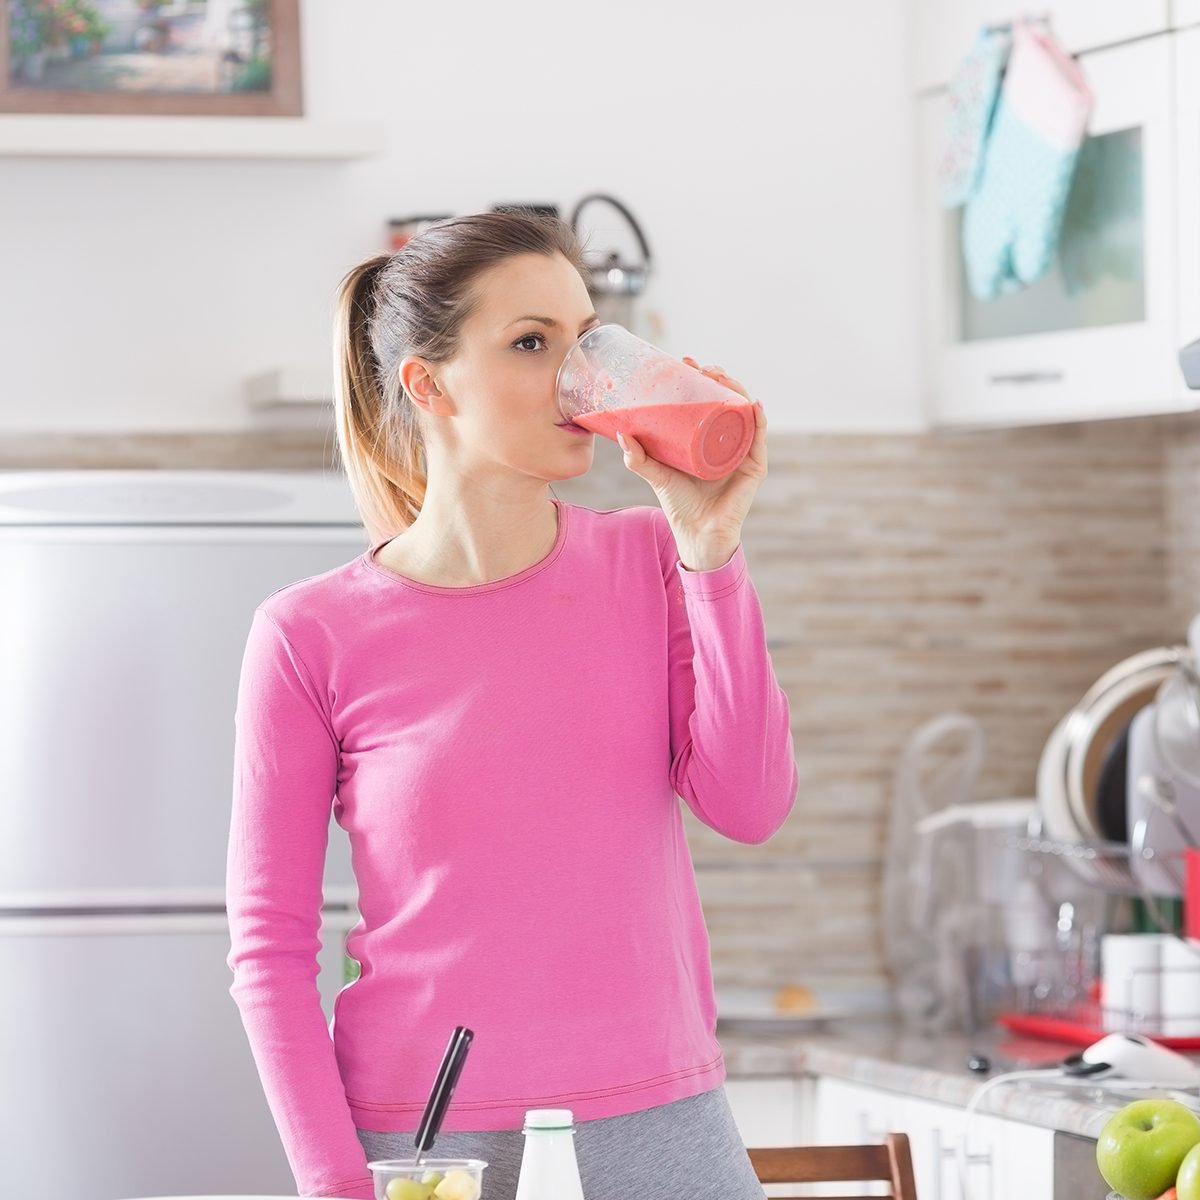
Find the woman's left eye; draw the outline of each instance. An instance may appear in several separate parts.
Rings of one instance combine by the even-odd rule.
[[[514,343],[514,347],[519,347],[522,343],[534,340],[544,342],[545,340],[544,335],[537,333],[531,333],[523,336]],[[525,353],[532,353],[532,351],[522,351]]]

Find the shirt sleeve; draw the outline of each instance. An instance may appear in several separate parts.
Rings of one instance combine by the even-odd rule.
[[[740,544],[728,562],[711,570],[690,571],[683,567],[669,523],[661,510],[655,510],[660,559],[668,604],[668,660],[672,787],[702,822],[728,838],[742,843],[763,843],[780,828],[793,806],[799,789],[787,695],[777,681],[768,651],[761,608]]]
[[[227,962],[235,976],[230,991],[238,1007],[264,1091],[300,1194],[372,1200],[372,1179],[346,1098],[316,982],[324,867],[339,755],[337,740],[306,666],[276,624],[260,607],[255,611],[242,662],[236,711],[232,817],[227,859],[226,898],[231,944]]]

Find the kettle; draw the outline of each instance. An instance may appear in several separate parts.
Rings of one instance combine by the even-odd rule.
[[[584,206],[594,201],[607,203],[616,209],[630,226],[640,246],[643,262],[635,263],[622,261],[615,251],[599,252],[587,251],[584,255],[594,260],[589,263],[591,280],[589,290],[597,313],[603,322],[619,324],[635,334],[639,333],[634,300],[645,290],[651,266],[651,254],[644,234],[629,209],[614,197],[603,193],[593,193],[583,197],[576,205],[568,222],[578,236],[580,215]]]

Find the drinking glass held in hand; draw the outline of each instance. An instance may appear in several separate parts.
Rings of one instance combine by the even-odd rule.
[[[601,324],[582,334],[567,354],[557,376],[557,402],[565,420],[616,441],[618,433],[632,435],[652,458],[703,480],[720,479],[735,470],[749,452],[756,430],[754,406],[746,397],[682,361],[677,360],[616,324]]]

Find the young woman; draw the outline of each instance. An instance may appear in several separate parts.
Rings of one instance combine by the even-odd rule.
[[[677,798],[709,826],[738,843],[762,843],[782,825],[798,793],[788,704],[768,657],[760,607],[740,543],[740,529],[767,468],[764,416],[747,460],[725,479],[705,483],[651,459],[629,438],[624,463],[652,486],[660,504],[599,511],[548,496],[549,484],[589,470],[594,439],[561,425],[554,394],[557,369],[575,338],[594,321],[581,249],[565,222],[517,213],[484,213],[447,220],[351,271],[341,285],[337,330],[339,452],[372,544],[353,562],[273,591],[253,614],[238,691],[233,813],[228,862],[231,986],[298,1189],[305,1196],[371,1198],[370,1159],[412,1156],[414,1132],[454,1025],[468,1025],[476,1036],[433,1155],[485,1158],[484,1200],[512,1200],[528,1108],[571,1108],[587,1200],[663,1195],[762,1198],[725,1096],[708,941]],[[327,1029],[314,979],[330,806],[350,840],[361,917],[346,944],[362,973],[340,993]]]

